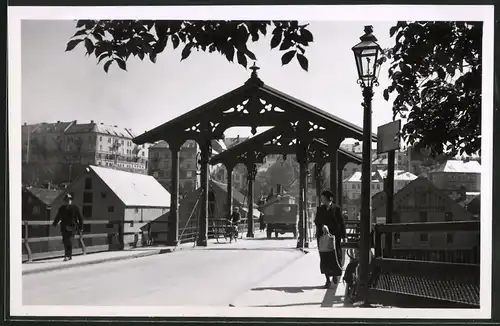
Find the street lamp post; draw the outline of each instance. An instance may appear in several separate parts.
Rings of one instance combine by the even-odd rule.
[[[360,37],[361,42],[355,45],[352,49],[354,53],[358,75],[358,83],[362,88],[362,92],[364,100],[363,104],[363,140],[362,163],[361,207],[360,236],[359,294],[361,299],[365,300],[368,288],[369,270],[371,243],[371,229],[372,225],[370,204],[371,200],[371,163],[372,125],[372,113],[371,104],[373,96],[373,85],[378,86],[378,60],[381,53],[381,47],[376,43],[377,39],[373,34],[373,26],[365,26],[364,30],[365,34]]]

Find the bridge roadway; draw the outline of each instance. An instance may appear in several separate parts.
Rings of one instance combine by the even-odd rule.
[[[206,248],[187,250],[127,260],[103,263],[41,273],[23,275],[23,305],[30,305],[144,306],[151,305],[159,306],[163,305],[188,306],[282,307],[314,308],[343,306],[344,285],[342,283],[327,290],[323,288],[324,278],[319,272],[319,257],[313,242],[308,254],[296,249],[296,240],[290,238],[268,240],[261,236],[254,239],[241,239],[235,244],[212,244]]]

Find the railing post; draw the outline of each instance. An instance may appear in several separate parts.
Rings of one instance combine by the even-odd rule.
[[[82,250],[83,255],[86,255],[87,252],[83,237],[83,229],[80,234],[79,232],[78,238],[79,244]]]
[[[375,225],[374,231],[375,235],[375,256],[377,257],[381,257],[382,255],[382,232],[380,232],[378,225]]]
[[[118,221],[118,239],[120,246],[120,250],[123,250],[124,248],[124,233],[123,229],[124,223],[122,221]]]
[[[24,222],[23,223],[23,227],[25,232],[23,241],[27,254],[28,258],[28,262],[32,262],[32,254],[31,249],[29,243],[28,226],[28,222],[26,221]]]

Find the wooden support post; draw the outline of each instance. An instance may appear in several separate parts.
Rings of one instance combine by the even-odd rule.
[[[247,225],[247,238],[254,238],[253,216],[254,194],[254,182],[256,171],[256,164],[252,162],[247,164],[247,168],[248,174],[247,176],[248,180],[248,202]]]
[[[374,230],[375,236],[375,257],[381,257],[382,255],[382,232],[379,231],[377,227],[376,226]]]
[[[232,213],[233,193],[232,177],[232,173],[234,169],[234,166],[230,165],[226,165],[227,177],[227,205],[226,203],[227,211],[227,216],[229,219]]]
[[[202,140],[200,145],[201,149],[201,160],[200,164],[201,174],[201,189],[202,193],[201,200],[201,213],[198,222],[198,229],[197,246],[207,246],[208,230],[208,201],[209,179],[209,174],[208,167],[210,155],[211,146],[211,136],[207,135],[201,138]]]
[[[321,174],[323,166],[319,163],[316,163],[315,171],[316,190],[317,202],[317,206],[320,206],[321,204],[321,194],[322,190],[321,187],[322,183]]]
[[[336,203],[340,208],[342,211],[343,197],[343,174],[342,176],[343,168],[343,164],[338,164],[337,169],[337,182]]]
[[[179,210],[178,212],[179,204],[179,167],[180,161],[179,157],[180,145],[173,142],[168,144],[171,151],[172,164],[171,165],[171,189],[170,193],[171,197],[171,205],[168,219],[167,230],[167,244],[170,246],[177,246],[179,239]]]
[[[395,151],[388,151],[388,167],[385,193],[386,191],[386,223],[388,224],[393,223],[393,204],[394,190],[395,156]],[[393,233],[386,233],[385,237],[386,255],[388,257],[390,257],[390,253],[392,250],[392,245]]]
[[[337,177],[338,169],[338,153],[337,146],[331,146],[330,151],[331,158],[330,163],[330,190],[333,194],[333,197],[336,202],[337,196],[337,183],[338,175]]]
[[[32,252],[29,243],[28,225],[27,221],[23,222],[24,233],[24,237],[23,242],[27,253],[28,261],[28,262],[32,262]]]

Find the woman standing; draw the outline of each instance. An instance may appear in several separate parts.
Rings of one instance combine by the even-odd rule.
[[[320,251],[320,267],[321,273],[325,275],[326,279],[325,287],[329,288],[332,281],[337,285],[338,279],[337,279],[342,273],[342,260],[341,239],[346,237],[346,231],[344,221],[341,212],[340,207],[333,203],[333,193],[327,190],[324,190],[321,195],[321,201],[322,205],[318,207],[315,219],[316,231],[316,237],[319,250],[320,240],[321,236],[330,234],[334,236],[335,248],[334,250],[324,252]]]

